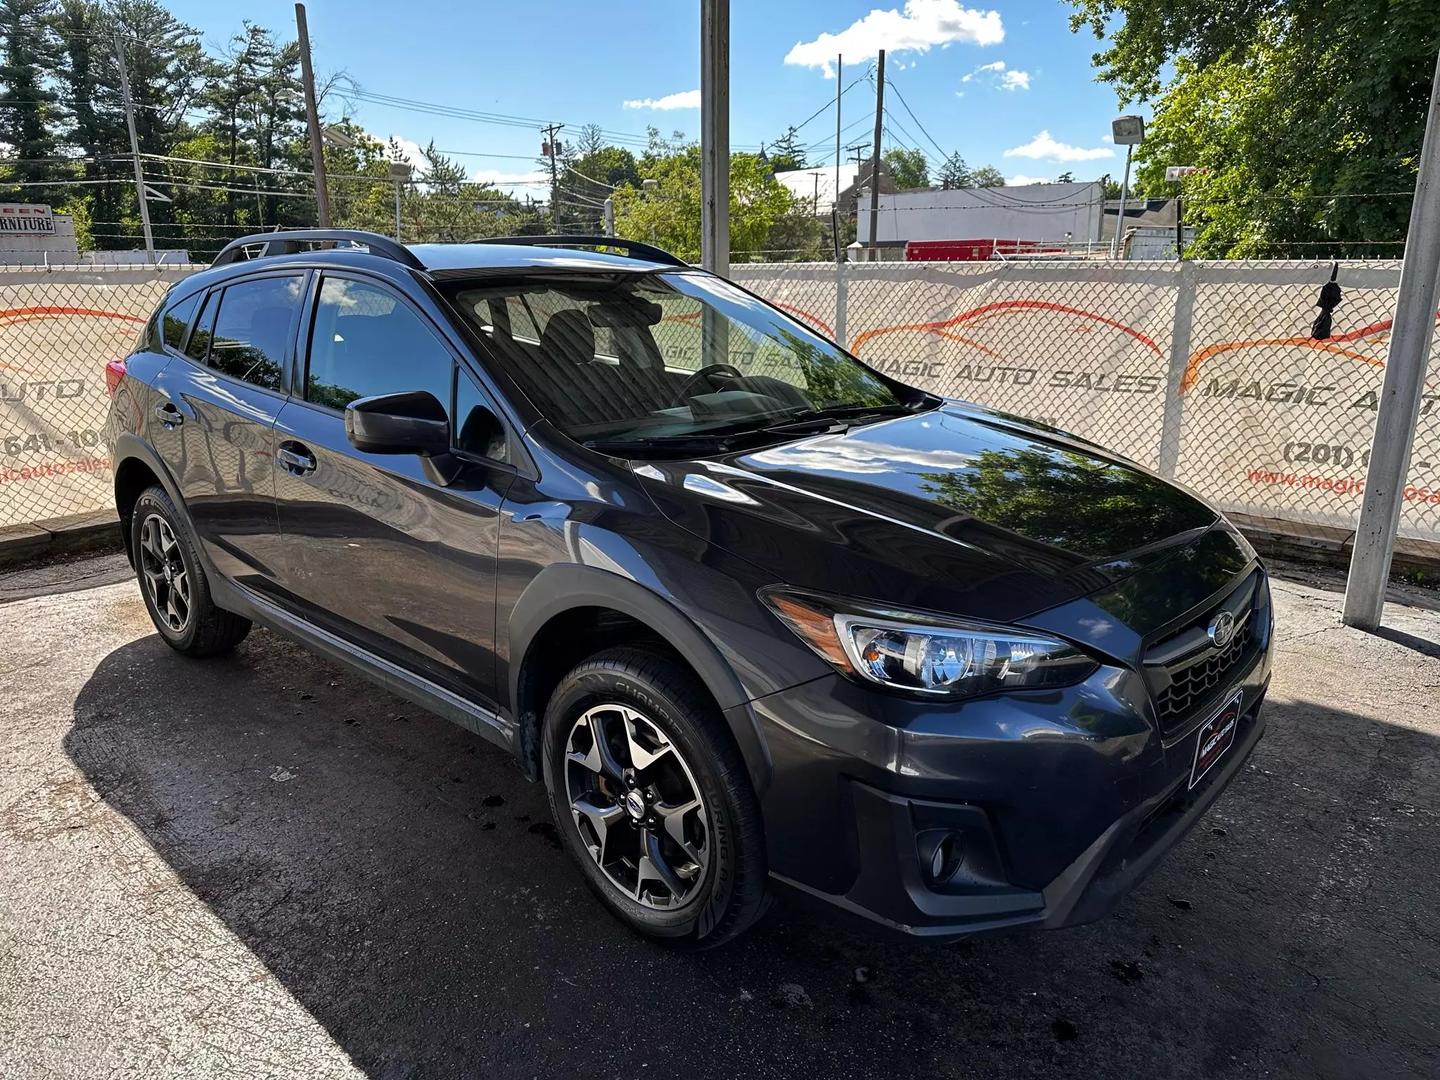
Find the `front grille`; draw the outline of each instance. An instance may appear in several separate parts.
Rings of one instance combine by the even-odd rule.
[[[1145,667],[1162,735],[1172,736],[1184,731],[1218,700],[1235,679],[1239,665],[1253,654],[1258,643],[1263,643],[1268,606],[1268,592],[1262,574],[1257,570],[1219,603],[1146,650]],[[1209,640],[1206,627],[1220,611],[1228,611],[1235,622],[1235,634],[1223,649],[1216,650]]]
[[[1167,730],[1175,726],[1175,720],[1187,717],[1201,704],[1211,697],[1216,689],[1227,684],[1232,670],[1247,653],[1251,638],[1252,619],[1248,619],[1224,650],[1188,667],[1169,672],[1172,682],[1156,695],[1156,707],[1163,727]]]

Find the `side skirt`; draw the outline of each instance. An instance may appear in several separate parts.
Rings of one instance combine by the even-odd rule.
[[[211,576],[212,594],[219,591],[224,597],[215,597],[217,605],[247,617],[354,671],[390,691],[482,737],[515,755],[519,752],[518,725],[508,719],[345,639],[296,616],[241,585],[221,581]]]

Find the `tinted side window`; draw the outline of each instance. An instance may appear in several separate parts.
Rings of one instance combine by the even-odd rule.
[[[450,352],[420,318],[394,294],[383,288],[353,279],[326,277],[321,287],[310,346],[305,400],[340,410],[356,398],[421,390],[431,392],[449,411],[453,362]]]
[[[223,291],[210,345],[208,364],[217,371],[267,389],[280,389],[283,365],[289,350],[294,317],[301,300],[305,278],[300,275],[256,279],[229,286]]]
[[[213,292],[207,296],[194,330],[185,349],[186,355],[192,359],[203,363],[207,359],[211,337],[211,329],[214,319],[219,293]]]
[[[164,343],[167,347],[178,350],[183,342],[186,330],[195,314],[199,301],[200,294],[196,293],[171,306],[165,311],[162,321]]]

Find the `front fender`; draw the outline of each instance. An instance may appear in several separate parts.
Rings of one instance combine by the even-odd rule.
[[[508,691],[512,714],[524,725],[527,719],[521,716],[521,675],[530,644],[552,618],[577,608],[600,607],[612,609],[643,623],[670,644],[693,668],[719,706],[743,756],[757,794],[769,786],[771,762],[755,716],[738,678],[705,633],[679,608],[651,590],[611,571],[575,564],[553,564],[539,572],[521,594],[510,616]]]

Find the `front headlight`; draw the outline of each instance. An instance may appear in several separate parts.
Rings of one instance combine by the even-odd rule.
[[[844,673],[893,690],[962,699],[1001,690],[1040,689],[1070,685],[1087,677],[1099,664],[1071,644],[1033,633],[964,620],[953,620],[926,614],[895,612],[789,590],[769,589],[760,594],[780,619],[819,655]]]

